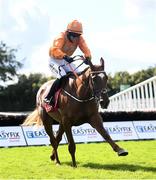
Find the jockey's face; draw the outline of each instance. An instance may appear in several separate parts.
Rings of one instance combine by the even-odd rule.
[[[75,33],[73,32],[69,32],[69,35],[74,38],[77,37],[78,37],[82,34]]]
[[[76,33],[72,32],[67,32],[67,36],[69,40],[69,41],[73,42],[73,40],[79,38],[81,34]]]

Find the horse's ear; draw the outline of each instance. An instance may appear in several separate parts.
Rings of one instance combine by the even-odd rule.
[[[105,67],[104,66],[104,60],[101,56],[100,63],[101,61],[101,66]]]

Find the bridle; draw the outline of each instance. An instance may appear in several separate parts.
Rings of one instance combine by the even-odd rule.
[[[88,83],[83,83],[84,86],[86,86],[86,93],[90,88],[91,90],[91,96],[89,98],[85,99],[80,99],[74,96],[71,93],[67,92],[64,88],[63,90],[65,93],[66,94],[72,98],[73,99],[80,103],[88,102],[94,100],[96,101],[97,105],[103,100],[101,96],[101,94],[106,94],[107,92],[107,88],[105,87],[101,89],[95,89],[94,84],[94,77],[97,76],[101,77],[101,79],[104,75],[107,79],[107,76],[105,72],[106,71],[90,71],[89,74],[88,79],[87,77],[88,81],[85,81]]]
[[[104,101],[103,100],[101,96],[101,94],[106,94],[107,92],[107,87],[106,86],[102,88],[98,89],[95,89],[94,84],[94,78],[98,76],[98,77],[103,78],[104,75],[106,79],[107,77],[106,72],[104,71],[91,71],[90,74],[91,78],[90,79],[90,86],[92,90],[93,95],[97,103],[99,104],[100,101]]]

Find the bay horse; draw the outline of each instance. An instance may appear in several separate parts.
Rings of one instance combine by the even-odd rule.
[[[72,75],[67,78],[65,83],[63,83],[61,89],[60,94],[58,98],[58,110],[54,112],[49,112],[47,113],[45,109],[43,100],[47,92],[51,86],[53,82],[52,80],[47,82],[41,86],[37,94],[36,103],[36,108],[26,119],[22,125],[35,125],[33,124],[39,125],[43,124],[46,132],[50,138],[50,141],[53,149],[52,151],[51,160],[55,160],[56,164],[60,164],[60,161],[58,155],[57,149],[60,141],[61,141],[63,133],[65,132],[67,137],[68,143],[68,149],[72,159],[72,166],[75,167],[77,166],[75,156],[76,147],[71,130],[72,126],[77,126],[85,123],[89,123],[92,127],[96,129],[99,134],[107,141],[115,152],[120,156],[127,156],[128,152],[115,143],[110,136],[103,126],[103,119],[98,111],[99,101],[103,109],[107,106],[109,101],[106,89],[107,87],[107,82],[108,78],[104,69],[104,61],[102,57],[100,60],[100,65],[93,65],[91,61],[89,61],[89,67],[84,70],[83,72],[76,76]],[[53,132],[52,125],[54,120],[59,123],[59,127],[56,137]]]

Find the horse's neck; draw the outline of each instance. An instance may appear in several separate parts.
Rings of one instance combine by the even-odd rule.
[[[89,77],[87,72],[85,72],[85,73],[79,76],[79,78],[76,78],[75,83],[77,87],[76,92],[77,96],[80,98],[86,98],[90,97],[92,93],[89,83]]]
[[[64,89],[74,96],[78,98],[83,99],[90,98],[92,94],[91,87],[90,89],[89,82],[89,68],[88,68],[83,72],[77,77],[76,77],[73,75],[69,77],[68,82],[65,86]]]

